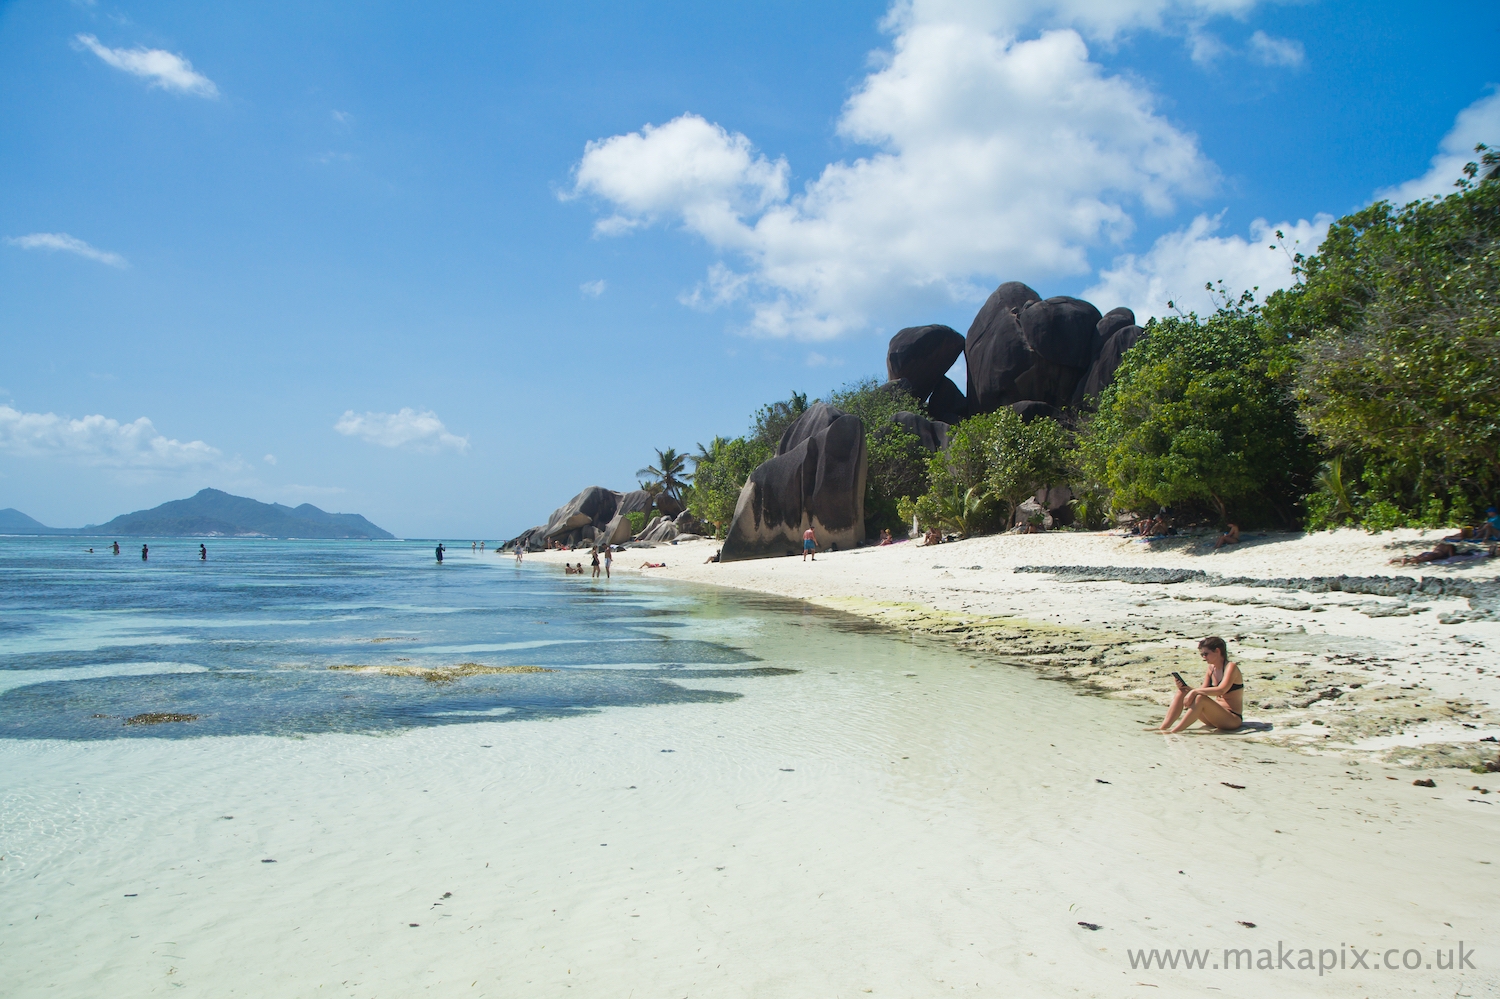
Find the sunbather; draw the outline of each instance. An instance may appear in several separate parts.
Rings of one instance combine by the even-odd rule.
[[[1214,547],[1216,551],[1226,545],[1238,544],[1240,540],[1240,531],[1237,524],[1230,523],[1226,532],[1217,537]]]
[[[1409,565],[1441,561],[1454,557],[1457,553],[1457,548],[1452,544],[1444,540],[1435,545],[1433,550],[1411,555],[1403,556],[1390,560],[1390,564]]]

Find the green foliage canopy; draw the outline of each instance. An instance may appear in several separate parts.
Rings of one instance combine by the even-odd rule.
[[[1324,447],[1344,461],[1337,476],[1325,475],[1311,510],[1316,526],[1354,518],[1373,528],[1464,521],[1493,500],[1500,483],[1500,200],[1493,153],[1486,153],[1487,178],[1476,182],[1480,164],[1472,164],[1457,193],[1396,208],[1382,201],[1337,221],[1316,255],[1299,261],[1300,284],[1268,298],[1264,314],[1277,338],[1297,348],[1296,390],[1302,418]]]
[[[1201,321],[1195,314],[1151,322],[1142,340],[1125,354],[1112,385],[1102,393],[1098,412],[1083,426],[1076,455],[1084,476],[1112,492],[1115,509],[1143,512],[1159,507],[1199,504],[1208,507],[1222,520],[1291,522],[1314,460],[1306,434],[1298,422],[1288,385],[1271,373],[1279,368],[1278,347],[1267,335],[1258,309],[1242,300]]]

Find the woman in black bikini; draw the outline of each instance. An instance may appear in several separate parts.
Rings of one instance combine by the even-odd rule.
[[[1199,721],[1212,728],[1227,731],[1239,729],[1243,722],[1243,676],[1237,665],[1227,661],[1227,644],[1220,637],[1208,637],[1199,642],[1198,650],[1208,667],[1201,687],[1191,688],[1174,673],[1178,688],[1165,719],[1156,731],[1178,733]]]

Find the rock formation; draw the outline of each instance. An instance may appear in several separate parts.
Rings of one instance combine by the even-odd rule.
[[[887,354],[887,369],[890,382],[905,378],[910,384],[910,392],[920,400],[926,400],[945,378],[946,373],[964,352],[965,346],[964,338],[949,326],[936,324],[902,329],[890,341]]]
[[[754,469],[741,491],[721,555],[722,562],[790,554],[801,551],[803,532],[811,526],[821,548],[853,548],[864,539],[864,500],[867,466],[863,421],[823,403],[815,403],[784,432],[775,456]]]
[[[998,286],[978,312],[964,340],[968,391],[961,391],[937,366],[957,360],[950,328],[933,325],[903,329],[892,338],[887,354],[888,384],[905,388],[922,401],[922,415],[935,422],[953,424],[973,414],[987,413],[1009,405],[1028,420],[1043,415],[1062,420],[1091,405],[1116,372],[1121,356],[1143,334],[1131,309],[1119,307],[1102,316],[1090,302],[1066,296],[1043,299],[1035,290],[1020,282],[1008,282]]]
[[[950,425],[946,422],[929,420],[918,414],[903,411],[895,413],[892,420],[917,437],[926,450],[933,452],[946,448]]]

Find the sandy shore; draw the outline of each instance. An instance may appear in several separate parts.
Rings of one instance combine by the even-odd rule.
[[[1394,566],[1391,558],[1424,550],[1446,532],[1405,530],[1373,535],[1349,530],[1308,535],[1251,534],[1240,545],[1214,552],[1210,538],[1172,538],[1146,543],[1113,534],[1061,532],[983,537],[929,548],[910,542],[820,555],[815,563],[793,558],[705,564],[718,545],[706,540],[628,549],[616,557],[616,572],[727,586],[804,600],[938,639],[973,655],[998,658],[1108,696],[1166,704],[1174,669],[1195,680],[1203,673],[1195,642],[1208,633],[1225,636],[1247,679],[1247,732],[1244,738],[1415,766],[1470,767],[1496,759],[1500,734],[1500,582],[1500,559],[1477,559],[1449,565]],[[531,560],[556,565],[586,556],[586,552],[529,555]],[[642,561],[665,562],[665,568],[640,569]]]

